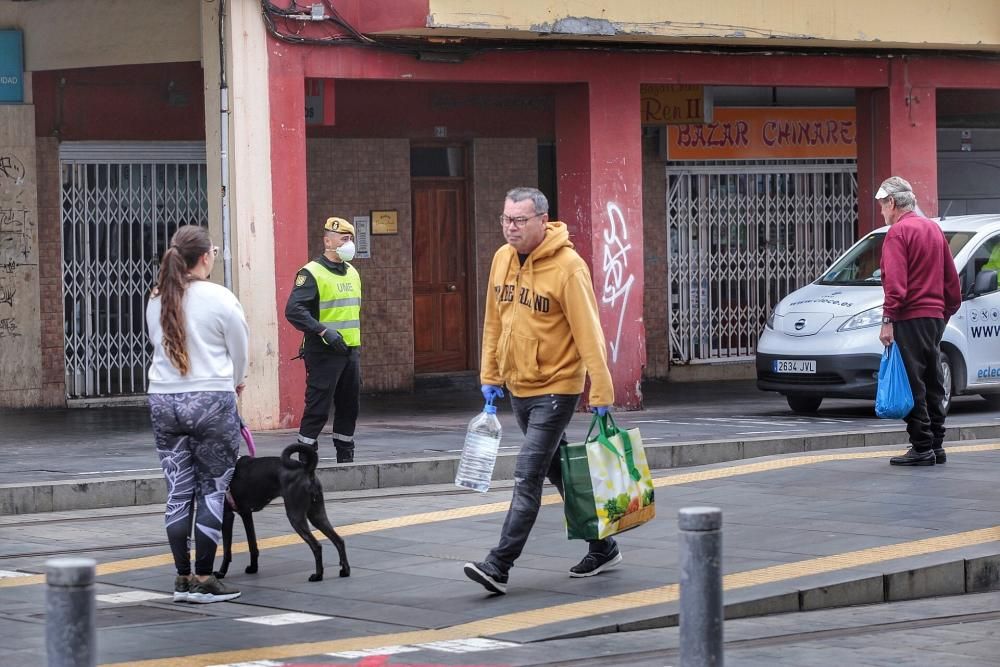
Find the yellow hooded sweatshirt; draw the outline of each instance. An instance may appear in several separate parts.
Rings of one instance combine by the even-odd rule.
[[[485,311],[481,368],[482,384],[506,385],[514,396],[528,397],[546,394],[579,394],[583,391],[586,372],[591,376],[590,405],[609,406],[614,403],[614,391],[608,366],[604,337],[600,322],[589,269],[573,248],[566,225],[556,220],[546,223],[545,237],[521,265],[516,248],[506,243],[494,255],[489,278],[490,289]]]

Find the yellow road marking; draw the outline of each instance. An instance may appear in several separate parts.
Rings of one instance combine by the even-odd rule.
[[[326,641],[224,651],[197,655],[110,664],[103,667],[202,667],[206,665],[271,659],[278,660],[351,650],[372,649],[391,645],[420,644],[428,642],[494,636],[545,625],[642,607],[673,602],[679,600],[679,585],[670,585],[597,599],[593,599],[502,615],[440,629],[411,631]],[[1000,540],[1000,525],[988,528],[850,552],[736,573],[724,577],[724,590],[734,590],[898,559],[977,545]]]
[[[654,487],[666,487],[834,461],[880,458],[886,457],[886,450],[869,450],[865,447],[865,451],[799,456],[672,475],[654,479]],[[503,512],[507,510],[509,502],[505,501],[409,515],[346,525],[337,527],[339,535],[349,536]],[[170,553],[103,563],[97,566],[97,576],[120,573],[174,564]],[[258,540],[260,551],[298,544],[301,540],[295,533]],[[0,589],[44,583],[44,574],[0,580]],[[984,452],[1000,450],[1000,442],[976,445],[952,446],[947,448],[949,453]],[[561,504],[561,497],[556,493],[542,497],[542,505]],[[247,542],[232,544],[233,554],[248,552]],[[320,532],[313,531],[318,540],[324,538]]]

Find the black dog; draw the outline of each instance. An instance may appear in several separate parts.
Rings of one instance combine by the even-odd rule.
[[[309,446],[297,443],[286,447],[280,456],[253,458],[244,456],[238,459],[234,476],[231,482],[223,517],[223,559],[220,570],[214,574],[218,578],[224,578],[232,559],[232,533],[235,513],[242,518],[248,542],[251,561],[245,571],[250,574],[257,573],[259,553],[252,515],[266,506],[279,496],[283,497],[286,514],[292,527],[311,549],[315,558],[316,572],[308,578],[311,583],[323,579],[322,548],[311,532],[309,522],[323,533],[335,546],[339,554],[341,578],[351,576],[344,541],[336,532],[327,518],[322,487],[315,474],[318,461],[318,453]],[[298,459],[292,458],[295,453],[300,454]]]

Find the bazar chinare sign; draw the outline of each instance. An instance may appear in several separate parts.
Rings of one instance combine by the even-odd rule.
[[[761,108],[725,108],[716,107],[712,123],[675,125],[668,126],[667,157],[671,160],[818,159],[856,158],[856,121],[854,107],[818,108],[765,107]]]

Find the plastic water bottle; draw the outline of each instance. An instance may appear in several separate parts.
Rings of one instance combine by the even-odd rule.
[[[482,412],[470,421],[462,453],[455,480],[457,486],[485,492],[489,489],[502,432],[501,425],[496,415],[496,407],[487,401]]]

